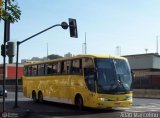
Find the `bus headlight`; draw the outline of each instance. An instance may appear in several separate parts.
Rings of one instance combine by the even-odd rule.
[[[98,98],[99,101],[108,101],[108,99],[106,98]]]
[[[130,96],[126,96],[125,99],[127,100],[131,100],[133,98]]]

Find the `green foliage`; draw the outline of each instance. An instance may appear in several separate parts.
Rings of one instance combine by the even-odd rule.
[[[50,56],[49,54],[47,58],[51,60],[53,59],[64,58],[62,56],[54,54],[51,54]]]
[[[6,11],[5,8],[5,3],[3,0],[2,4],[3,6],[2,10],[2,14],[1,19],[8,21],[10,21],[10,23],[14,23],[19,21],[17,20],[20,20],[21,11],[20,10],[20,6],[19,8],[18,3],[13,0],[7,0],[8,3],[7,4]]]

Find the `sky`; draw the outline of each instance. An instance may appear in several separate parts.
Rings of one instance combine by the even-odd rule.
[[[69,33],[69,29],[65,30],[60,27],[56,27],[40,35],[35,37],[24,43],[20,45],[19,60],[24,59],[30,59],[33,57],[39,57],[41,58],[47,56],[47,43],[48,45],[48,54],[57,54],[62,56],[69,52],[75,55],[82,54],[83,52],[83,44],[85,40],[85,33],[86,31],[87,49],[87,54],[107,54],[116,55],[118,52],[122,55],[142,54],[145,53],[145,49],[148,49],[148,53],[156,53],[156,35],[160,40],[160,0],[93,0],[29,0],[17,0],[19,6],[22,12],[21,18],[19,22],[11,24],[11,41],[15,42],[17,41],[21,41],[42,30],[56,24],[59,24],[64,21],[68,23],[68,18],[72,18],[76,19],[77,23],[78,33],[78,38],[71,38]],[[3,42],[4,27],[4,23],[2,20],[0,23],[0,44],[4,43]],[[0,63],[2,63],[3,59],[1,55],[0,59]],[[119,50],[116,48],[119,47]]]

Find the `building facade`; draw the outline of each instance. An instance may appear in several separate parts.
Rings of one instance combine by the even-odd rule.
[[[130,66],[135,75],[133,86],[133,88],[138,89],[160,89],[160,55],[153,53],[149,53],[147,54],[131,55],[127,55],[123,57],[126,57],[128,59]]]
[[[6,64],[6,69],[5,67],[6,71],[5,69],[6,73],[5,78],[8,79],[15,79],[16,75],[16,64]],[[18,78],[21,78],[23,74],[23,65],[21,64],[19,64],[18,69]],[[2,80],[3,74],[3,64],[0,64],[0,80]]]

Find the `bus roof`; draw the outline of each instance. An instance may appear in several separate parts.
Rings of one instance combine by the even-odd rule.
[[[81,58],[85,57],[92,58],[110,58],[117,59],[128,60],[124,57],[109,55],[75,55],[77,56],[69,57],[59,58],[51,60],[46,61],[42,61],[33,63],[27,63],[24,65],[32,65],[37,64],[48,63],[58,61],[68,60]]]

